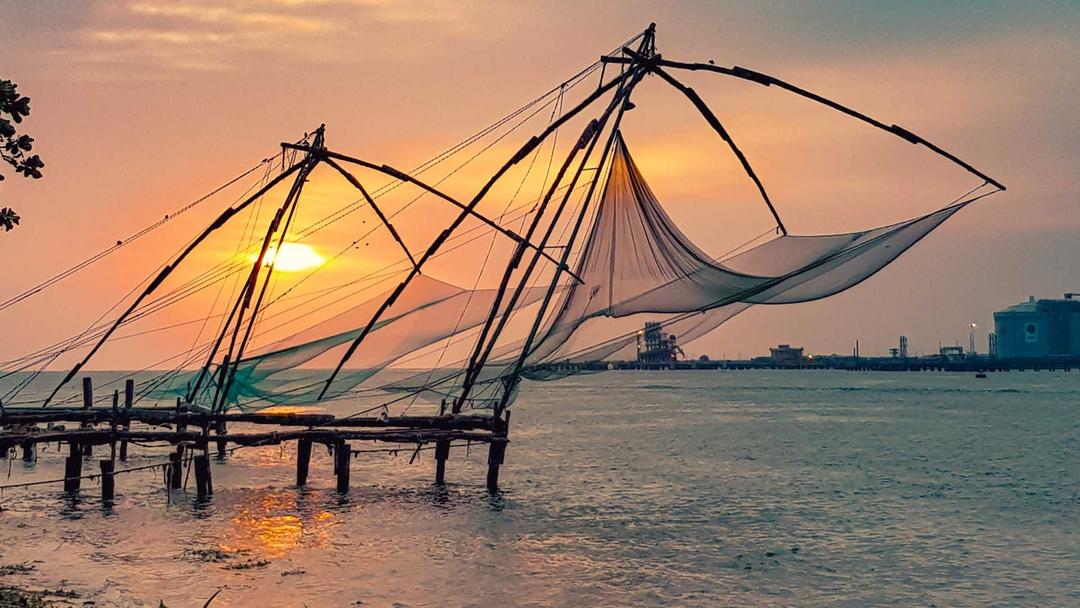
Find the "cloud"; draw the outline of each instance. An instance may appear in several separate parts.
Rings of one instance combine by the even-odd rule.
[[[378,0],[331,2],[323,0],[274,0],[270,2],[189,0],[177,2],[137,1],[115,6],[103,6],[67,32],[65,43],[55,44],[45,52],[62,77],[98,80],[148,80],[183,77],[187,72],[223,72],[241,70],[253,60],[307,63],[352,63],[394,55],[419,57],[453,39],[480,33],[474,4],[429,2],[403,4]],[[402,38],[409,39],[410,45],[400,45]],[[485,31],[490,32],[493,26],[487,23]]]

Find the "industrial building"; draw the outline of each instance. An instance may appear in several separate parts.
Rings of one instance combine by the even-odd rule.
[[[637,361],[643,363],[668,363],[676,361],[679,355],[683,354],[677,343],[676,335],[670,335],[663,331],[661,323],[655,322],[646,322],[643,330],[638,332],[637,341]]]
[[[1074,299],[1078,294],[1066,293],[1063,299],[1037,299],[1032,295],[1028,301],[994,312],[995,330],[994,344],[997,358],[1012,358],[1080,356],[1080,299]]]
[[[793,347],[788,344],[780,344],[778,347],[770,348],[771,358],[772,363],[778,366],[802,366],[804,349],[801,347]]]

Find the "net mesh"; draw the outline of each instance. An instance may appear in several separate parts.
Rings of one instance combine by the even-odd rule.
[[[579,363],[632,358],[642,320],[658,321],[684,345],[706,334],[754,304],[781,304],[812,301],[850,288],[875,274],[977,197],[971,197],[924,216],[870,230],[840,234],[807,236],[782,235],[730,257],[715,260],[692,242],[667,215],[634,162],[621,135],[617,134],[593,221],[574,265],[577,281],[562,284],[519,373],[530,379],[551,379],[590,370]],[[386,402],[400,402],[404,397],[439,402],[461,395],[464,362],[460,360],[422,373],[402,374],[396,379],[380,381],[378,372],[446,340],[461,341],[486,319],[497,297],[496,289],[466,289],[419,274],[370,329],[329,392],[330,399],[371,393]],[[252,407],[276,404],[309,404],[315,402],[326,378],[297,372],[298,368],[332,368],[390,295],[389,291],[303,331],[269,345],[241,361],[226,401],[228,406]],[[506,391],[517,392],[515,363],[524,346],[522,335],[503,340],[481,368],[471,392],[471,407],[486,408]],[[542,298],[548,286],[530,287],[507,314],[518,314]],[[162,396],[182,394],[191,376],[162,391]],[[195,401],[208,402],[217,388],[210,381]]]

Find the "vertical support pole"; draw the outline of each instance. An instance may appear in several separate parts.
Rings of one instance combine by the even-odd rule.
[[[196,479],[197,495],[198,499],[205,499],[213,493],[210,464],[210,460],[208,454],[204,453],[196,456],[193,458]]]
[[[110,429],[112,436],[110,442],[110,460],[115,461],[117,456],[117,452],[116,433],[118,429],[119,407],[119,389],[114,390],[110,423]]]
[[[226,455],[226,441],[222,439],[216,439],[217,453],[217,457],[219,460],[224,460]],[[226,434],[226,424],[223,419],[216,424],[215,434],[219,436]]]
[[[343,440],[337,440],[335,443],[334,455],[335,463],[335,472],[337,476],[337,492],[344,494],[349,492],[349,484],[351,453],[351,449],[348,443]]]
[[[69,444],[70,453],[65,462],[65,470],[64,491],[68,493],[78,492],[81,482],[82,455],[80,445],[72,440]]]
[[[184,409],[181,404],[181,398],[177,396],[176,400],[175,411],[178,416],[183,413]],[[181,433],[186,432],[186,424],[184,424],[177,422],[176,427],[176,432]]]
[[[445,467],[449,454],[451,441],[447,440],[441,440],[436,442],[435,451],[436,470],[435,477],[435,483],[441,485],[445,484]]]
[[[180,452],[174,452],[169,455],[170,464],[169,465],[169,488],[174,490],[182,488],[182,456]]]
[[[124,396],[124,405],[125,415],[129,415],[134,401],[134,379],[128,379],[125,381]],[[126,439],[120,442],[119,457],[121,461],[127,461],[128,443]],[[123,425],[123,429],[125,432],[130,430],[130,421],[126,420]]]
[[[86,376],[82,378],[83,409],[91,409],[93,405],[93,392],[92,377]],[[87,444],[83,446],[83,455],[87,457],[92,456],[92,446]],[[87,428],[92,425],[86,421],[80,424],[80,428]]]
[[[504,460],[507,441],[503,438],[497,438],[490,443],[488,461],[487,484],[487,489],[492,492],[498,491],[498,480],[500,467]]]
[[[27,442],[22,445],[22,459],[24,463],[33,463],[36,459],[36,444],[29,442]]]
[[[93,395],[92,378],[88,376],[82,378],[83,408],[87,409],[91,408],[93,404]]]
[[[310,460],[312,449],[312,441],[309,439],[299,439],[297,446],[296,481],[296,486],[302,486],[306,485],[309,470]]]
[[[101,476],[101,484],[102,500],[107,503],[113,501],[115,492],[114,473],[114,461],[110,459],[103,459],[99,461]]]

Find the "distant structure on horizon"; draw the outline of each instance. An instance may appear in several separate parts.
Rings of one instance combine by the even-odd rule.
[[[890,356],[896,358],[907,359],[909,355],[908,352],[908,338],[902,334],[899,338],[899,347],[894,347],[889,349]]]
[[[803,362],[804,347],[793,347],[789,344],[781,344],[776,347],[770,349],[770,358],[773,364],[780,366],[800,366]]]
[[[667,363],[675,361],[684,353],[678,346],[676,336],[663,331],[661,323],[657,322],[646,322],[643,330],[637,333],[637,361],[643,363]]]
[[[997,357],[1004,358],[1069,356],[1080,356],[1080,299],[1074,299],[1078,293],[1065,293],[1063,299],[1036,299],[1033,295],[1025,302],[994,312],[994,349]]]

